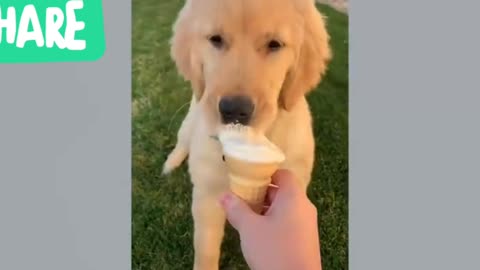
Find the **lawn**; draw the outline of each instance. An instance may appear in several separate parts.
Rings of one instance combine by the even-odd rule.
[[[166,178],[161,176],[163,162],[174,146],[178,128],[187,111],[191,92],[189,85],[178,76],[174,65],[169,56],[169,39],[171,35],[171,26],[183,2],[176,0],[133,0],[133,81],[132,106],[133,131],[132,135],[133,175],[132,266],[133,270],[154,269],[192,269],[193,255],[192,241],[193,223],[190,210],[191,198],[191,188],[185,164]],[[326,76],[318,88],[308,98],[311,105],[314,120],[316,144],[316,162],[312,182],[307,193],[318,209],[323,265],[325,270],[347,269],[348,241],[348,17],[326,6],[319,5],[320,10],[328,17],[328,29],[332,39],[331,43],[334,51],[334,57]],[[222,246],[221,269],[248,269],[240,252],[238,236],[232,228],[227,227],[226,237]]]

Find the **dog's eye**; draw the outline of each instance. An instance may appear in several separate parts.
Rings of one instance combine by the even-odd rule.
[[[268,42],[267,47],[268,45],[268,49],[271,53],[272,52],[276,51],[282,48],[283,46],[283,45],[280,41],[276,40],[272,40]]]
[[[223,36],[217,35],[212,35],[214,36],[210,36],[209,39],[210,43],[215,47],[220,49],[221,48],[224,46],[224,41],[222,37]]]

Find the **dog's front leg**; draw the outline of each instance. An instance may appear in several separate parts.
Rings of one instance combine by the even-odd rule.
[[[201,190],[194,188],[193,191],[193,197],[192,208],[194,223],[194,247],[195,251],[194,270],[219,270],[219,265],[221,243],[224,235],[224,227],[226,218],[225,214],[218,201],[218,194],[213,194],[210,192],[202,192]]]
[[[195,116],[197,112],[196,103],[195,97],[192,97],[189,108],[189,110],[183,121],[177,134],[177,142],[172,152],[168,155],[167,159],[164,164],[163,169],[163,175],[168,174],[180,165],[185,159],[189,153],[190,144],[195,121]]]

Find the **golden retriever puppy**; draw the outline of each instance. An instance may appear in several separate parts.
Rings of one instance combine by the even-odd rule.
[[[211,138],[222,125],[233,123],[248,125],[264,134],[284,151],[286,159],[281,167],[292,171],[305,189],[310,181],[314,158],[314,138],[312,132],[310,111],[305,97],[319,82],[331,57],[329,41],[323,18],[316,8],[313,0],[187,0],[179,14],[173,29],[174,33],[171,45],[171,54],[181,75],[192,84],[193,94],[189,110],[179,130],[177,144],[165,163],[163,172],[168,173],[180,164],[188,156],[189,171],[193,185],[194,248],[195,252],[194,270],[215,270],[219,268],[220,248],[224,232],[225,214],[218,202],[220,194],[228,189],[228,179],[219,142]]]

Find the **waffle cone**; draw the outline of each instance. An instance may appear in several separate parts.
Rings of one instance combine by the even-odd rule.
[[[232,192],[247,202],[254,211],[258,213],[261,212],[268,187],[271,181],[271,177],[275,172],[278,169],[279,163],[255,163],[237,159],[226,155],[225,158],[225,162],[227,167],[230,180],[230,188]]]

